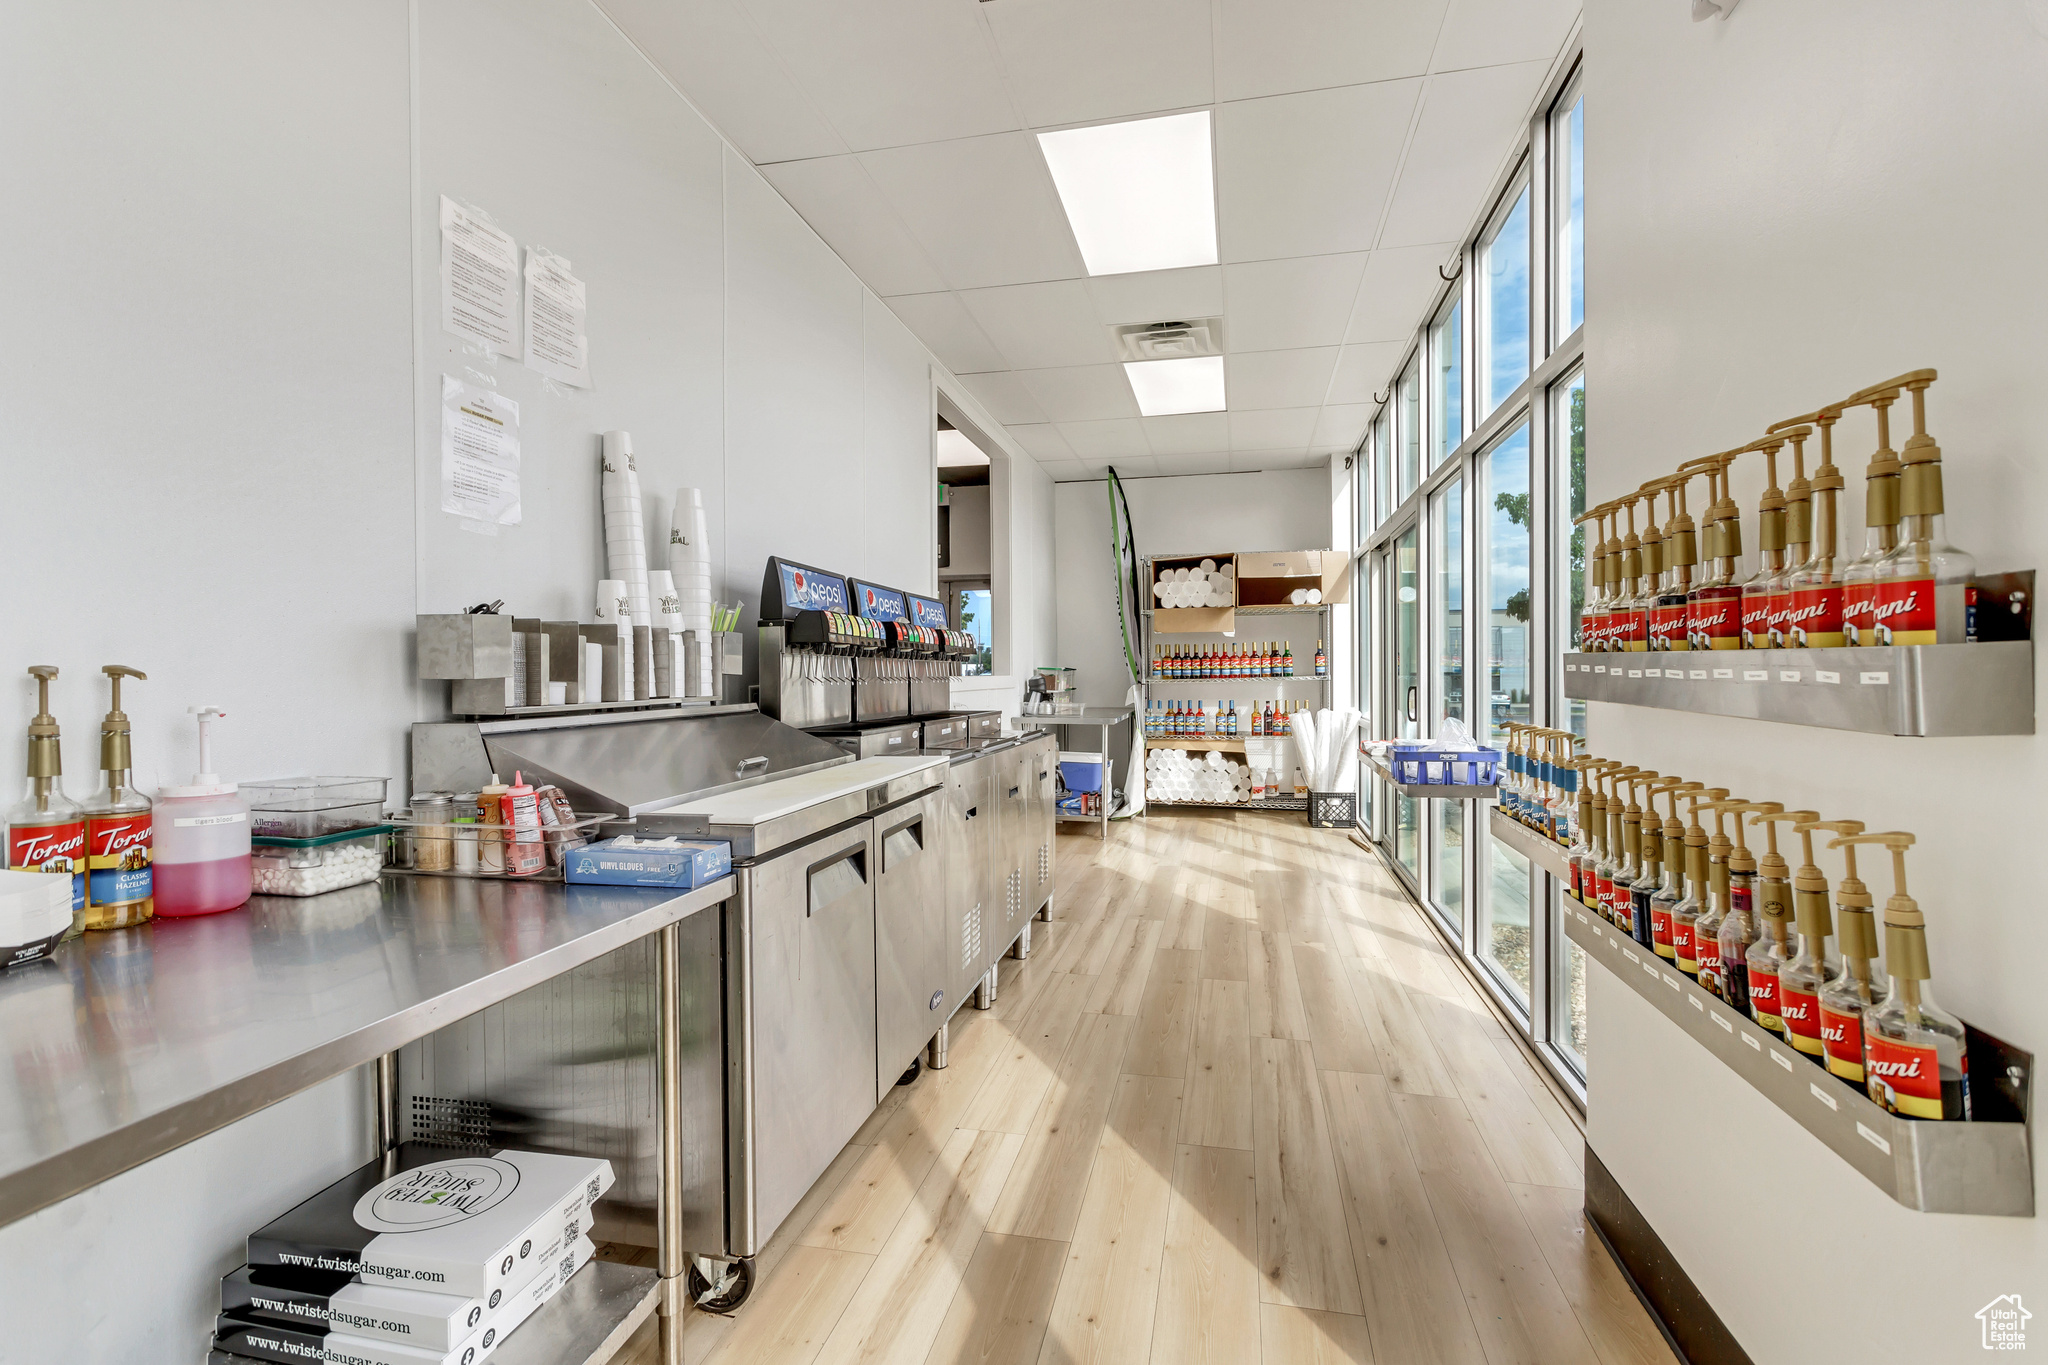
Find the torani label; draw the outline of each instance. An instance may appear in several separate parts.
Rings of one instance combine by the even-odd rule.
[[[1881,580],[1875,586],[1871,616],[1877,644],[1911,645],[1934,644],[1937,638],[1934,582],[1931,577]]]
[[[152,899],[152,814],[148,811],[92,816],[87,820],[87,894],[90,905],[107,907],[131,905]]]
[[[1872,1100],[1890,1111],[1924,1119],[1942,1119],[1944,1114],[1941,1078],[1936,1051],[1931,1047],[1902,1043],[1869,1033],[1865,1040],[1868,1091]]]
[[[1748,1001],[1751,1014],[1759,1024],[1776,1032],[1784,1033],[1784,1025],[1780,1013],[1779,991],[1780,981],[1777,972],[1748,971],[1747,976]]]
[[[1843,645],[1843,588],[1837,584],[1797,588],[1791,594],[1785,630],[1788,644],[1807,648],[1834,648]]]
[[[1872,581],[1866,579],[1844,585],[1840,590],[1841,619],[1844,638],[1843,643],[1848,645],[1875,644],[1875,639],[1872,630],[1875,586]]]
[[[1799,1051],[1810,1056],[1819,1057],[1824,1054],[1821,1011],[1817,995],[1796,989],[1781,981],[1779,1009],[1788,1041]]]
[[[1862,1021],[1860,1013],[1842,1013],[1823,1006],[1820,1011],[1821,1036],[1825,1051],[1827,1068],[1831,1073],[1858,1084],[1865,1081]]]

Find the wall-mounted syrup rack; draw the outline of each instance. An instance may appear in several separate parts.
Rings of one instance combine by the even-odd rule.
[[[1524,825],[1497,807],[1489,813],[1489,827],[1494,838],[1519,853],[1536,866],[1564,884],[1569,885],[1570,873],[1565,850],[1556,843]]]
[[[2032,1056],[1966,1024],[1973,1120],[1927,1121],[1892,1115],[1854,1087],[1826,1071],[1590,911],[1566,899],[1563,916],[1568,937],[1794,1121],[1903,1206],[1925,1212],[2031,1217],[2034,1213],[2029,1130]]]

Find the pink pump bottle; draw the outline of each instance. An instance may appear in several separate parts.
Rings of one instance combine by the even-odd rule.
[[[245,903],[251,895],[251,836],[248,807],[236,784],[226,783],[212,770],[209,724],[226,714],[214,707],[192,707],[189,712],[198,719],[200,770],[189,785],[161,788],[153,812],[153,888],[155,917],[191,917],[231,910]]]

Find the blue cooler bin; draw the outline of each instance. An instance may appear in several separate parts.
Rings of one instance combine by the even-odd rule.
[[[1098,753],[1068,752],[1063,750],[1059,755],[1059,765],[1062,783],[1067,791],[1074,793],[1101,793],[1104,788],[1105,755]]]

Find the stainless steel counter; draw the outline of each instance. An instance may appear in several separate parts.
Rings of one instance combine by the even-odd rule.
[[[91,935],[60,947],[52,960],[0,973],[0,1032],[11,1063],[0,1083],[0,1226],[57,1201],[729,898],[736,886],[730,877],[696,891],[389,876],[379,882],[311,898],[255,897],[244,909],[188,921],[161,920],[139,929]]]

